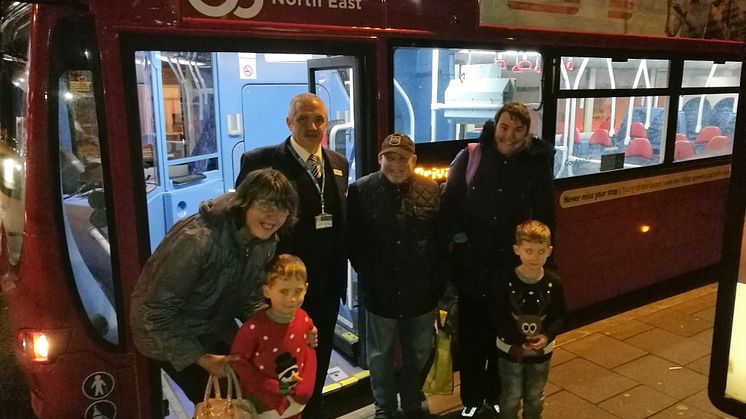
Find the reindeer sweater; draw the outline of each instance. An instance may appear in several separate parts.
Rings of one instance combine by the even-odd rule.
[[[561,282],[557,275],[545,269],[542,278],[535,282],[531,283],[517,274],[515,270],[506,271],[494,282],[493,293],[492,319],[497,329],[497,345],[499,354],[515,362],[539,363],[550,359],[556,335],[561,331],[566,313],[564,297]],[[543,334],[548,337],[548,343],[544,349],[536,351],[523,349],[522,346],[532,335]]]

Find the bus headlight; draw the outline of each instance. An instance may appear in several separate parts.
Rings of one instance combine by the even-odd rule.
[[[46,335],[41,332],[21,332],[18,337],[19,345],[21,351],[27,358],[33,362],[49,362],[49,352],[50,344]]]

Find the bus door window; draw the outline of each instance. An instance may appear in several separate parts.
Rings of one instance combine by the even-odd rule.
[[[687,94],[680,96],[677,118],[676,148],[674,154],[674,162],[729,154],[732,152],[741,73],[741,62],[722,62],[685,60],[683,69],[682,90],[696,91],[700,94]]]
[[[141,142],[145,187],[148,195],[149,229],[152,250],[156,247],[171,226],[180,219],[196,212],[201,201],[218,195],[232,186],[232,178],[224,182],[220,169],[216,122],[213,63],[215,53],[193,52],[136,51],[135,56],[135,66],[137,79]]]
[[[61,180],[65,231],[69,257],[77,289],[86,313],[95,330],[106,340],[115,344],[119,342],[109,237],[109,223],[101,164],[101,152],[92,73],[86,69],[64,72],[58,79],[58,114]]]
[[[28,61],[30,10],[31,5],[18,5],[9,11],[8,16],[4,17],[0,35],[0,206],[2,238],[2,247],[0,263],[0,272],[5,273],[8,268],[16,266],[20,258],[24,224],[24,191],[26,135],[25,130],[28,87]]]
[[[555,146],[558,152],[555,161],[555,177],[568,177],[595,173],[613,169],[632,168],[662,163],[666,144],[668,112],[670,97],[666,94],[669,87],[670,61],[659,59],[632,59],[622,60],[603,57],[587,57],[563,56],[558,64],[559,84],[555,136]]]
[[[322,145],[345,156],[349,163],[348,183],[354,182],[358,176],[356,152],[358,143],[356,123],[360,122],[360,92],[358,92],[359,68],[356,58],[347,56],[310,59],[307,63],[309,74],[308,86],[310,91],[318,95],[326,103],[329,119],[326,135],[322,141]],[[347,269],[347,290],[346,303],[340,306],[338,322],[343,329],[359,336],[362,334],[360,318],[358,310],[359,304],[357,275],[348,261]],[[363,363],[362,350],[357,353],[349,346],[345,344],[336,347],[351,358],[357,357],[358,362]],[[349,336],[342,332],[340,342],[346,342],[345,336]]]

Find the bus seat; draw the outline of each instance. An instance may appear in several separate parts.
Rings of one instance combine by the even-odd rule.
[[[640,157],[644,159],[651,160],[653,159],[653,151],[652,146],[650,142],[647,138],[634,138],[630,143],[625,151],[625,158],[630,157]]]
[[[732,147],[733,145],[731,139],[725,136],[715,136],[708,142],[704,149],[704,154],[708,156],[721,155],[727,154],[732,152]]]
[[[594,132],[590,138],[589,143],[590,146],[596,145],[600,145],[604,147],[611,147],[612,145],[611,139],[609,133],[607,129],[598,129]]]
[[[607,147],[612,147],[612,141],[610,137],[607,129],[596,129],[591,136],[588,143],[588,156],[591,158],[600,158],[601,155],[603,155]]]
[[[698,133],[694,144],[703,144],[707,143],[714,137],[721,135],[721,131],[719,127],[715,126],[706,126]]]
[[[693,145],[689,141],[683,140],[677,140],[675,143],[674,157],[674,161],[680,161],[689,159],[695,157],[696,154]]]
[[[633,138],[648,138],[648,134],[646,128],[645,130],[644,124],[640,122],[635,121],[631,123],[630,132],[630,137]]]
[[[688,141],[688,137],[683,133],[676,133],[675,141]]]
[[[574,130],[574,139],[573,137],[574,144],[578,144],[581,142],[580,131],[577,127]],[[559,139],[560,137],[560,144],[564,146],[564,134],[560,134]],[[558,130],[561,131],[563,130]]]

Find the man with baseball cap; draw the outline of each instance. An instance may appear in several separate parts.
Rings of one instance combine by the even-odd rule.
[[[414,142],[407,135],[391,134],[384,139],[378,158],[381,170],[361,178],[349,187],[347,199],[348,207],[348,245],[350,260],[359,277],[361,303],[365,310],[365,340],[372,392],[376,410],[375,418],[393,418],[398,409],[394,364],[394,344],[397,334],[401,347],[402,363],[400,371],[401,408],[408,418],[422,418],[428,415],[422,391],[424,367],[433,349],[433,326],[437,303],[445,288],[445,242],[440,234],[439,221],[440,191],[438,184],[430,179],[414,174],[416,159]]]

